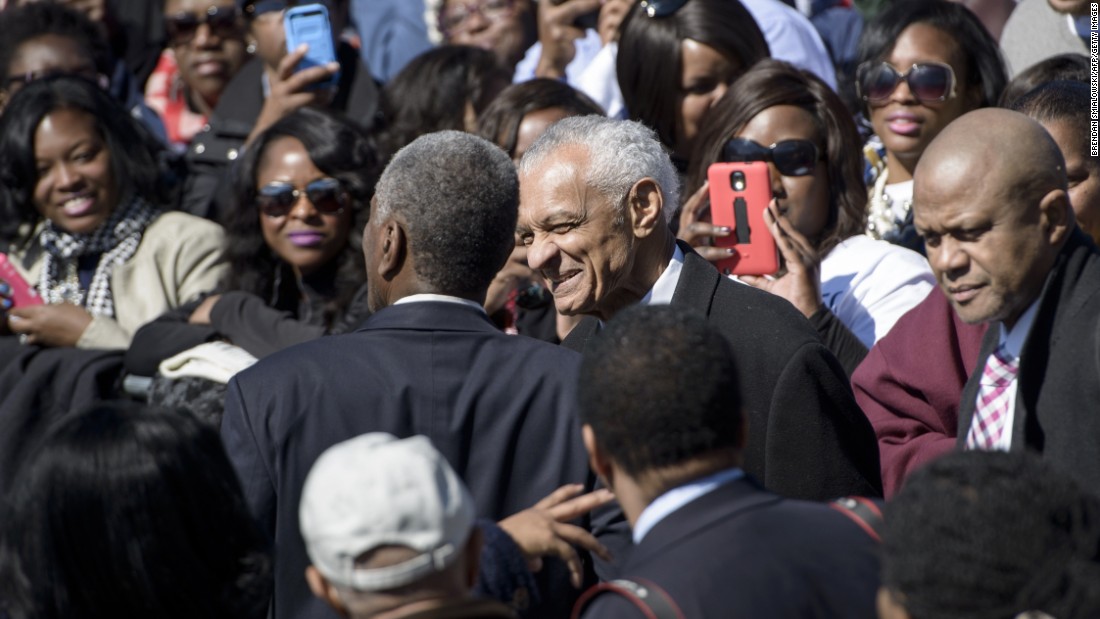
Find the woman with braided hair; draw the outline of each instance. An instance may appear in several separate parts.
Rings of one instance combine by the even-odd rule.
[[[57,77],[33,81],[14,95],[0,120],[0,247],[20,277],[36,289],[44,304],[19,306],[14,303],[13,287],[19,283],[0,280],[0,331],[11,331],[27,343],[48,346],[111,349],[126,349],[138,326],[214,287],[222,270],[219,264],[223,235],[221,227],[189,215],[162,212],[163,199],[154,146],[148,134],[96,84],[78,77]]]

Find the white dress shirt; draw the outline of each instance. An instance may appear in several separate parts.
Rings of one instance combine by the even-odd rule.
[[[659,496],[646,507],[640,515],[633,528],[633,540],[635,544],[639,544],[652,528],[665,518],[687,504],[709,493],[725,484],[744,477],[744,472],[739,468],[731,468],[677,487],[665,492]]]
[[[423,293],[406,296],[394,302],[393,305],[397,305],[420,302],[443,302],[469,306],[477,309],[484,314],[485,311],[482,305],[470,300],[447,295]]]

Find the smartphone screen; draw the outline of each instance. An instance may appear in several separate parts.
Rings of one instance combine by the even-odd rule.
[[[738,162],[734,163],[715,163],[708,168],[708,174],[711,220],[714,225],[728,227],[732,230],[728,237],[715,237],[715,247],[732,247],[736,252],[729,258],[715,264],[726,275],[769,275],[778,272],[779,261],[775,242],[767,226],[764,213],[772,198],[771,186],[767,164],[763,162]]]
[[[308,45],[308,51],[296,69],[301,70],[316,66],[323,66],[336,61],[334,39],[326,6],[319,4],[306,4],[288,9],[284,16],[284,25],[288,54],[303,44]],[[338,74],[329,79],[316,84],[314,88],[334,87],[338,79]]]

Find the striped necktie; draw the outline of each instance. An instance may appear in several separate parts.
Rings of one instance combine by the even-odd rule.
[[[1011,405],[1008,389],[1017,374],[1018,360],[1007,353],[1002,343],[988,359],[982,374],[977,404],[966,441],[966,449],[990,450],[994,448],[1005,430],[1006,419]]]

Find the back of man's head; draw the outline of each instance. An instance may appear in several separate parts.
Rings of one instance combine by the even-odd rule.
[[[600,448],[630,476],[676,466],[723,451],[731,453],[741,446],[743,432],[740,396],[733,357],[725,338],[707,324],[704,317],[677,307],[636,305],[619,313],[584,352],[579,391],[581,421],[591,427]]]
[[[376,205],[370,217],[383,221],[393,215],[404,222],[418,277],[437,292],[462,296],[484,290],[504,263],[513,248],[518,206],[518,180],[513,162],[499,147],[474,135],[457,131],[444,131],[421,136],[399,151],[385,169],[376,187]]]
[[[883,584],[913,619],[1010,618],[1026,611],[1040,611],[1061,619],[1100,617],[1100,500],[1083,492],[1078,485],[1031,454],[971,451],[951,454],[914,473],[886,508],[883,535]]]
[[[443,597],[463,598],[469,587],[469,543],[474,527],[474,501],[460,478],[425,436],[417,436],[400,440],[386,433],[370,433],[342,442],[326,450],[314,464],[304,484],[300,506],[300,527],[312,566],[325,582],[310,582],[314,592],[356,616],[366,616],[408,603]],[[336,589],[335,597],[325,586]]]

